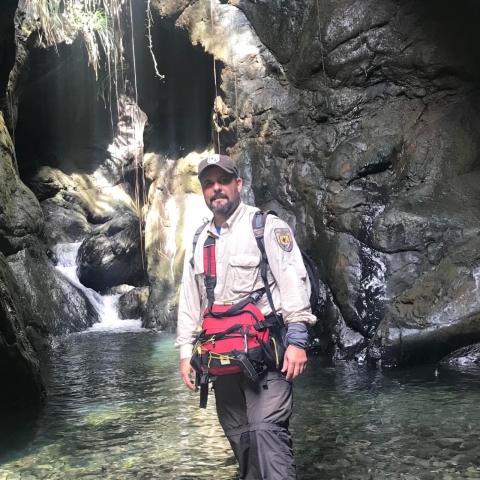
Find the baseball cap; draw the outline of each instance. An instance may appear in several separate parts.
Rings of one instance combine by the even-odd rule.
[[[210,167],[216,166],[221,168],[227,172],[233,174],[237,177],[240,176],[236,165],[232,158],[226,155],[212,154],[202,160],[198,166],[198,176],[199,178],[206,169]]]

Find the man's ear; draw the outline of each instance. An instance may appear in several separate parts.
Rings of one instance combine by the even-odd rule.
[[[238,192],[240,193],[242,191],[243,185],[243,179],[239,177],[236,180]]]

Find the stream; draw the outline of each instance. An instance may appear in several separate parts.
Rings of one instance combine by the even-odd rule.
[[[123,331],[110,325],[110,329],[97,326],[83,333],[69,335],[40,359],[49,394],[45,407],[39,412],[26,411],[14,414],[0,413],[0,479],[171,479],[199,479],[234,480],[236,470],[235,463],[215,416],[213,394],[206,411],[198,408],[198,395],[184,388],[177,371],[178,353],[173,347],[174,336],[143,330]],[[291,423],[298,469],[298,479],[449,479],[480,478],[480,422],[478,369],[452,370],[430,366],[410,370],[388,371],[372,370],[354,363],[333,364],[320,357],[310,357],[307,372],[295,384],[295,412]]]

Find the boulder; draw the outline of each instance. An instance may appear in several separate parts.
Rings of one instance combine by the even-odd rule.
[[[368,348],[368,359],[370,363],[391,367],[436,362],[455,350],[480,341],[480,237],[476,236],[456,244],[449,248],[435,270],[425,275],[395,300],[382,320]]]
[[[117,295],[121,295],[125,294],[129,292],[133,289],[136,288],[131,285],[128,285],[124,284],[122,285],[118,285],[107,289],[100,292],[101,295],[106,296]]]
[[[480,365],[480,342],[460,349],[450,354],[440,361],[440,364],[444,365],[448,365],[460,367],[465,366]]]
[[[45,236],[50,247],[58,243],[80,242],[92,232],[96,225],[103,224],[124,213],[132,213],[136,211],[132,200],[128,193],[128,184],[122,184],[108,187],[98,188],[92,186],[85,175],[63,176],[59,170],[56,176],[62,178],[64,188],[59,189],[55,195],[42,201],[41,205],[45,216]],[[40,171],[44,172],[49,170],[45,167]],[[37,186],[37,191],[41,187]]]
[[[40,202],[53,197],[62,190],[76,189],[75,182],[68,176],[64,174],[61,170],[47,166],[41,166],[35,174],[26,181],[27,184]]]
[[[119,317],[122,319],[137,319],[142,318],[145,312],[149,295],[149,287],[137,287],[121,295],[118,301],[118,307]]]
[[[81,244],[77,257],[77,275],[83,285],[98,291],[102,291],[114,286],[124,284],[139,286],[144,283],[144,273],[142,257],[143,251],[141,237],[141,227],[138,217],[130,213],[125,213],[96,228]]]
[[[92,232],[94,226],[89,223],[87,219],[87,215],[84,209],[74,202],[67,200],[61,192],[55,196],[44,200],[41,204],[44,215],[46,227],[45,232],[47,243],[50,247],[59,243],[73,243],[81,241]]]
[[[25,327],[31,318],[32,312],[30,305],[22,290],[18,284],[12,271],[4,256],[0,252],[0,380],[2,387],[0,391],[0,405],[15,403],[15,404],[37,402],[41,399],[45,391],[41,380],[38,361],[32,347],[27,338]]]
[[[84,292],[59,270],[54,267],[43,252],[38,250],[30,251],[25,249],[12,256],[8,257],[8,262],[25,297],[32,306],[32,313],[25,326],[34,330],[41,337],[52,335],[60,335],[68,333],[82,331],[90,327],[99,320],[97,311],[88,297]],[[35,333],[31,332],[32,341],[36,337]]]

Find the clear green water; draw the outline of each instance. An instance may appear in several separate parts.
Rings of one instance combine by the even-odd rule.
[[[0,479],[197,479],[234,480],[236,467],[215,415],[212,395],[206,411],[198,409],[198,396],[182,387],[177,370],[177,353],[172,347],[173,337],[150,332],[122,333],[92,332],[70,336],[43,360],[43,371],[49,391],[48,403],[41,412],[0,413]],[[333,365],[320,358],[310,358],[308,371],[295,385],[295,413],[291,427],[294,439],[299,479],[480,479],[480,446],[479,369],[456,371],[432,367],[391,372],[376,371],[354,364]]]

